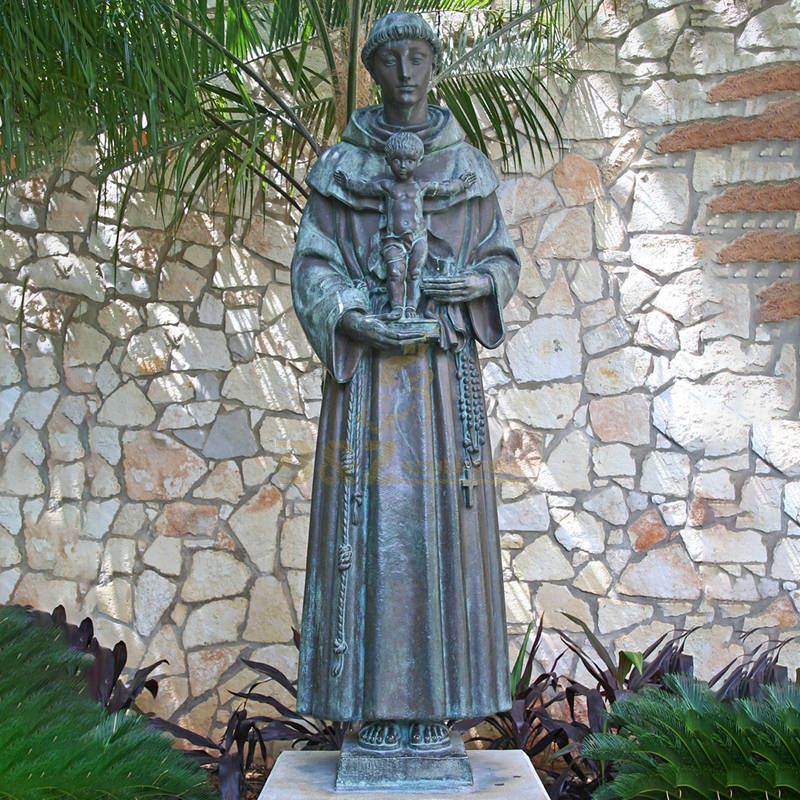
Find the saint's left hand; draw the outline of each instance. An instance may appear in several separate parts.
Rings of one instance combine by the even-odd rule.
[[[489,276],[479,272],[466,272],[456,276],[426,279],[422,285],[423,292],[429,297],[442,303],[454,303],[467,302],[491,294],[493,286]]]

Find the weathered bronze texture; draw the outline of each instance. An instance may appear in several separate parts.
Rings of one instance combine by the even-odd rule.
[[[363,720],[361,745],[376,752],[397,753],[403,742],[421,752],[448,746],[449,736],[440,734],[442,720],[488,715],[510,706],[504,604],[495,495],[477,345],[496,348],[504,339],[502,310],[516,288],[520,265],[496,202],[497,177],[486,157],[465,142],[463,133],[447,109],[427,104],[427,92],[439,53],[435,36],[419,16],[399,12],[378,20],[364,48],[365,62],[382,91],[383,105],[357,110],[338,144],[325,151],[309,174],[310,197],[301,222],[292,269],[293,306],[326,371],[315,466],[300,663],[298,710],[324,719]],[[425,149],[420,161],[395,171],[386,158],[386,143],[398,132],[413,132]],[[390,296],[392,257],[404,273],[402,305]],[[413,276],[414,241],[425,238],[420,278]],[[386,248],[394,236],[406,237],[404,245]],[[410,327],[390,317],[409,317]],[[397,201],[398,183],[405,196]]]

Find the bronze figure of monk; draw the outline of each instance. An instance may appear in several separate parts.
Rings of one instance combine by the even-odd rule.
[[[464,141],[464,133],[446,108],[428,104],[428,89],[441,57],[441,43],[420,16],[398,11],[375,22],[361,55],[382,93],[382,105],[356,110],[339,143],[325,151],[308,175],[311,195],[302,218],[292,268],[293,300],[302,326],[326,370],[315,465],[298,689],[298,711],[325,719],[362,721],[358,742],[365,748],[387,753],[404,748],[435,752],[450,746],[446,720],[488,715],[510,707],[504,600],[493,472],[477,346],[496,348],[504,339],[502,311],[516,288],[520,265],[496,201],[497,178],[487,158]],[[394,318],[401,303],[376,264],[403,259],[407,270],[422,237],[425,255],[411,269],[419,288],[404,289],[401,314],[412,314],[435,325],[436,339],[407,332]],[[424,151],[412,167],[393,172],[386,158],[387,143],[400,132],[414,134]],[[413,181],[417,186],[406,186],[404,202],[395,199],[396,184]],[[392,249],[392,236],[403,241]]]

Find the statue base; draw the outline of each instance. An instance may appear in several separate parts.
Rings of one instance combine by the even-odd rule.
[[[473,785],[450,789],[416,789],[397,785],[393,788],[367,788],[355,790],[337,791],[335,785],[339,752],[289,751],[280,754],[258,800],[339,800],[354,795],[362,800],[442,800],[465,797],[475,800],[548,800],[548,796],[527,756],[520,750],[497,751],[483,750],[470,750],[467,754],[473,775]]]
[[[462,738],[457,734],[451,734],[450,746],[444,750],[429,752],[414,750],[408,747],[387,753],[375,752],[359,746],[356,735],[347,736],[339,759],[335,783],[336,791],[360,791],[382,789],[392,789],[408,787],[415,791],[455,789],[473,785],[473,776]]]

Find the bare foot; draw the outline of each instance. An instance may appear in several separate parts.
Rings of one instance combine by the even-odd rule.
[[[385,316],[385,318],[392,321],[399,320],[403,317],[403,306],[394,306]]]
[[[419,315],[418,314],[416,307],[408,306],[404,310],[404,318],[409,319],[417,319]]]
[[[400,729],[397,723],[389,721],[376,721],[374,722],[367,722],[363,724],[359,732],[358,737],[359,745],[364,748],[378,750],[392,750],[400,747]]]
[[[414,722],[410,724],[409,739],[409,743],[411,747],[416,749],[435,750],[441,749],[449,746],[450,742],[450,734],[447,726],[439,722]]]

